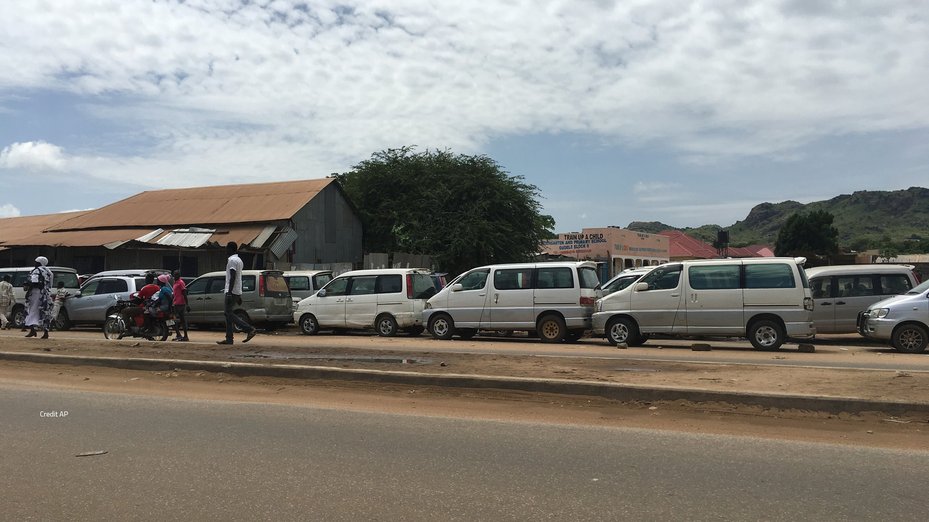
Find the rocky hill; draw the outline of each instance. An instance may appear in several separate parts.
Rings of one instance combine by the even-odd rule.
[[[787,201],[779,203],[762,203],[754,207],[745,219],[729,226],[709,225],[693,228],[677,228],[658,222],[631,222],[627,228],[638,231],[654,233],[670,229],[680,230],[709,242],[714,241],[721,227],[730,232],[730,244],[737,246],[761,243],[773,245],[781,227],[791,214],[820,210],[828,212],[834,216],[834,226],[838,229],[840,246],[859,249],[876,246],[886,238],[896,243],[915,239],[929,240],[929,188],[913,187],[906,190],[892,191],[861,191],[848,195],[841,195],[829,200],[802,204],[795,201]]]

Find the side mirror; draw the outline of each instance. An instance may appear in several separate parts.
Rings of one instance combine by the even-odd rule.
[[[326,291],[325,289],[321,289],[317,292],[317,296],[320,297],[325,297],[326,295]]]
[[[451,292],[457,292],[463,290],[463,288],[462,284],[458,283],[455,283],[457,284],[452,285],[450,289]]]
[[[648,283],[637,283],[635,287],[635,291],[637,292],[648,291],[649,287]]]

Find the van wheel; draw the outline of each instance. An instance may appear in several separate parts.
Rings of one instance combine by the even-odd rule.
[[[385,314],[377,318],[376,323],[376,329],[378,334],[383,337],[392,337],[396,335],[398,331],[398,326],[396,320],[390,315]]]
[[[454,333],[454,323],[451,317],[446,314],[438,314],[433,316],[429,319],[428,328],[429,331],[435,339],[447,340],[451,339]]]
[[[25,325],[26,313],[25,307],[20,305],[15,307],[14,308],[10,319],[14,327],[19,328],[24,328]]]
[[[928,338],[926,329],[916,324],[904,324],[896,329],[893,333],[892,340],[892,344],[897,351],[904,353],[921,353],[926,350]]]
[[[540,340],[547,343],[558,342],[564,340],[567,332],[564,319],[557,315],[553,314],[549,314],[539,319],[537,330]]]
[[[775,351],[779,349],[785,340],[785,335],[781,327],[777,322],[767,319],[763,319],[754,322],[749,326],[748,333],[748,337],[754,348],[758,350]]]
[[[319,333],[319,325],[317,319],[311,314],[305,314],[300,317],[299,324],[301,332],[305,335],[314,335]]]
[[[70,329],[72,325],[69,319],[67,312],[63,309],[62,309],[55,320],[54,325],[55,329],[60,331],[64,331]]]

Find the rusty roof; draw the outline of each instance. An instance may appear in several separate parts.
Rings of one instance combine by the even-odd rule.
[[[78,211],[61,213],[20,217],[0,218],[0,244],[16,245],[20,245],[22,240],[40,233],[44,230],[60,223],[85,214],[88,211]]]
[[[173,227],[265,222],[290,219],[334,180],[330,178],[310,180],[233,185],[147,191],[98,209],[80,214],[47,227],[47,231],[139,227]]]

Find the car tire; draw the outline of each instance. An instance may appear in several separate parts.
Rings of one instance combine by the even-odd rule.
[[[377,334],[383,337],[391,337],[396,336],[399,328],[395,318],[388,314],[383,314],[376,319],[375,324]]]
[[[752,345],[756,350],[769,351],[777,351],[787,338],[781,326],[778,322],[767,319],[762,319],[753,322],[749,326],[747,334],[748,338]]]
[[[547,343],[554,343],[563,341],[567,333],[564,319],[560,316],[555,314],[547,314],[539,319],[537,326],[537,330],[540,340]]]
[[[606,338],[612,345],[616,346],[620,344],[624,344],[629,347],[640,345],[637,343],[641,338],[638,327],[634,320],[626,317],[616,317],[609,320],[606,326]]]
[[[319,333],[319,327],[318,320],[311,314],[305,314],[300,317],[299,324],[300,329],[302,334],[307,335],[315,335]]]
[[[103,324],[103,334],[106,339],[117,339],[120,334],[125,330],[125,325],[121,319],[114,317],[108,317]]]
[[[892,344],[895,350],[902,353],[920,353],[925,352],[929,339],[926,328],[914,323],[907,323],[896,328],[893,333],[892,338]]]
[[[454,321],[449,315],[442,313],[444,314],[437,314],[430,317],[427,327],[430,333],[435,339],[448,340],[452,338],[455,332]]]
[[[21,305],[18,305],[13,308],[10,319],[14,328],[22,328],[25,326],[26,312],[25,307]]]
[[[59,312],[58,316],[55,320],[54,326],[56,330],[63,331],[69,330],[72,325],[66,310],[62,309]]]

